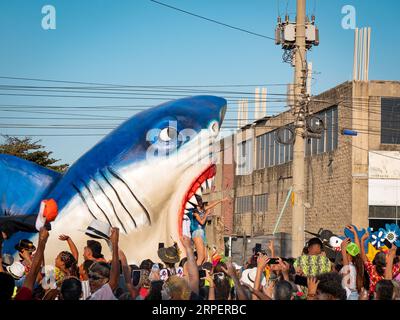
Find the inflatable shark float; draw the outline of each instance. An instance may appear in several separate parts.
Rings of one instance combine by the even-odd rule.
[[[79,249],[81,261],[84,246],[89,238],[83,231],[95,218],[120,229],[120,246],[124,251],[130,263],[140,263],[146,257],[158,262],[157,251],[159,241],[169,245],[175,241],[179,243],[179,237],[182,232],[182,218],[185,210],[196,202],[196,197],[216,174],[215,161],[210,154],[210,147],[216,140],[225,115],[227,104],[225,99],[213,96],[195,96],[168,102],[136,114],[111,132],[73,164],[65,174],[60,174],[31,162],[7,155],[0,155],[0,190],[2,198],[1,204],[0,223],[3,215],[15,215],[38,214],[41,201],[45,199],[54,199],[57,203],[59,212],[55,221],[51,223],[51,230],[45,253],[46,263],[52,263],[59,252],[68,249],[65,242],[58,240],[59,234],[68,234],[73,240]],[[20,239],[27,238],[37,244],[38,233],[29,233],[19,232],[4,242],[4,252],[15,253],[14,246]],[[106,242],[101,240],[105,254],[109,254]]]

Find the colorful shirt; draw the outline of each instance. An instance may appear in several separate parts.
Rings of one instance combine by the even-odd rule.
[[[316,276],[320,274],[330,272],[332,268],[332,265],[330,261],[326,256],[318,255],[303,255],[298,257],[294,263],[294,268],[300,267],[302,271],[305,276]]]
[[[379,275],[376,270],[376,266],[371,262],[367,260],[364,264],[370,280],[370,284],[369,293],[371,294],[375,292],[375,290],[377,283],[381,280],[385,279],[384,276]],[[397,264],[392,267],[393,278],[400,274],[400,266]]]

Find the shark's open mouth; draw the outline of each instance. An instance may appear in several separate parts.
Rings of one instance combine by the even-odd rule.
[[[195,207],[198,203],[196,196],[197,195],[201,197],[203,191],[212,187],[213,186],[216,173],[216,165],[212,163],[207,169],[203,171],[203,173],[194,180],[183,199],[178,214],[178,224],[179,236],[182,236],[182,221],[185,211]]]

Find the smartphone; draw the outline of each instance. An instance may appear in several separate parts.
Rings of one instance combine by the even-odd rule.
[[[256,243],[255,248],[255,254],[256,254],[261,251],[261,243]]]
[[[279,259],[277,258],[270,258],[267,264],[270,265],[275,264],[279,264]]]
[[[298,285],[306,287],[308,286],[307,283],[307,277],[303,276],[295,275],[294,283]]]
[[[164,248],[164,243],[159,243],[158,245],[158,249]]]
[[[199,269],[199,277],[200,279],[206,277],[206,270],[201,269],[200,271]]]
[[[135,288],[139,283],[141,274],[141,271],[139,270],[133,270],[132,273],[132,284]]]

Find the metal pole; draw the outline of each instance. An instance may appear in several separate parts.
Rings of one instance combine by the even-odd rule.
[[[303,205],[304,183],[304,162],[305,144],[303,136],[304,132],[304,119],[301,118],[300,114],[305,112],[302,109],[302,97],[305,93],[305,79],[307,70],[306,59],[305,19],[306,17],[306,0],[297,0],[296,36],[295,67],[295,111],[296,137],[293,149],[293,182],[294,204],[292,214],[292,256],[297,256],[301,254],[304,244],[304,210]]]
[[[275,226],[274,229],[273,234],[274,236],[278,228],[282,217],[285,210],[287,206],[287,204],[289,200],[292,193],[292,187],[290,187],[289,192],[288,190],[287,196],[285,200],[284,204],[282,208],[279,216]]]

